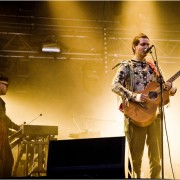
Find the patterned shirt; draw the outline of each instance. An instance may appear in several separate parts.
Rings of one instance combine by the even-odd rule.
[[[131,60],[129,61],[125,60],[127,61],[122,61],[119,66],[118,70],[113,80],[112,85],[112,91],[119,95],[120,96],[127,101],[132,100],[130,101],[135,101],[137,94],[137,92],[142,91],[145,89],[146,85],[150,82],[157,81],[157,73],[153,67],[151,63],[144,61],[143,62],[141,61]]]

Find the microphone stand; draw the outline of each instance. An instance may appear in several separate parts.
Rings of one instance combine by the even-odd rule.
[[[160,113],[161,121],[160,126],[161,124],[160,128],[161,134],[161,160],[162,162],[161,161],[162,167],[162,179],[164,179],[164,157],[163,142],[163,126],[164,128],[163,123],[164,125],[163,118],[163,85],[164,81],[162,76],[161,73],[158,79],[158,82],[160,86]],[[159,70],[158,71],[159,73]]]
[[[155,53],[156,61],[152,55],[152,51],[150,51],[150,53],[152,57],[153,60],[159,74],[158,80],[157,82],[159,83],[160,91],[160,116],[161,120],[160,124],[160,128],[161,142],[161,164],[162,168],[161,166],[162,170],[162,179],[164,179],[164,157],[163,142],[163,85],[164,81],[161,71],[160,71],[157,59],[156,49],[155,48]]]

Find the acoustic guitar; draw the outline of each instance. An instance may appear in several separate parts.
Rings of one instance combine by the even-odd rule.
[[[140,127],[145,127],[151,124],[155,119],[157,115],[158,106],[160,105],[161,101],[161,91],[159,85],[159,83],[155,82],[150,82],[143,91],[136,93],[142,93],[148,95],[147,101],[145,103],[137,102],[132,102],[130,100],[128,105],[124,102],[119,106],[122,106],[124,114],[130,118],[133,123]],[[162,104],[165,105],[170,102],[169,97],[169,91],[163,89],[162,96],[162,100],[163,98]],[[175,74],[171,77],[171,78],[166,81],[171,83],[175,80],[180,76],[180,70]]]

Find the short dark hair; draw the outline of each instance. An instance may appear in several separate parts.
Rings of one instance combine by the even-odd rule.
[[[10,80],[8,78],[4,73],[0,72],[0,81],[4,81],[8,82]]]
[[[143,33],[140,33],[136,36],[135,36],[132,42],[132,47],[133,53],[135,53],[135,49],[133,47],[138,45],[139,43],[139,39],[141,38],[145,38],[149,39],[148,36]]]

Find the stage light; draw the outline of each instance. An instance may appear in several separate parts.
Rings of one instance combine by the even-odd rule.
[[[60,52],[60,48],[59,44],[55,43],[44,43],[42,46],[42,52],[55,52],[59,53]]]

